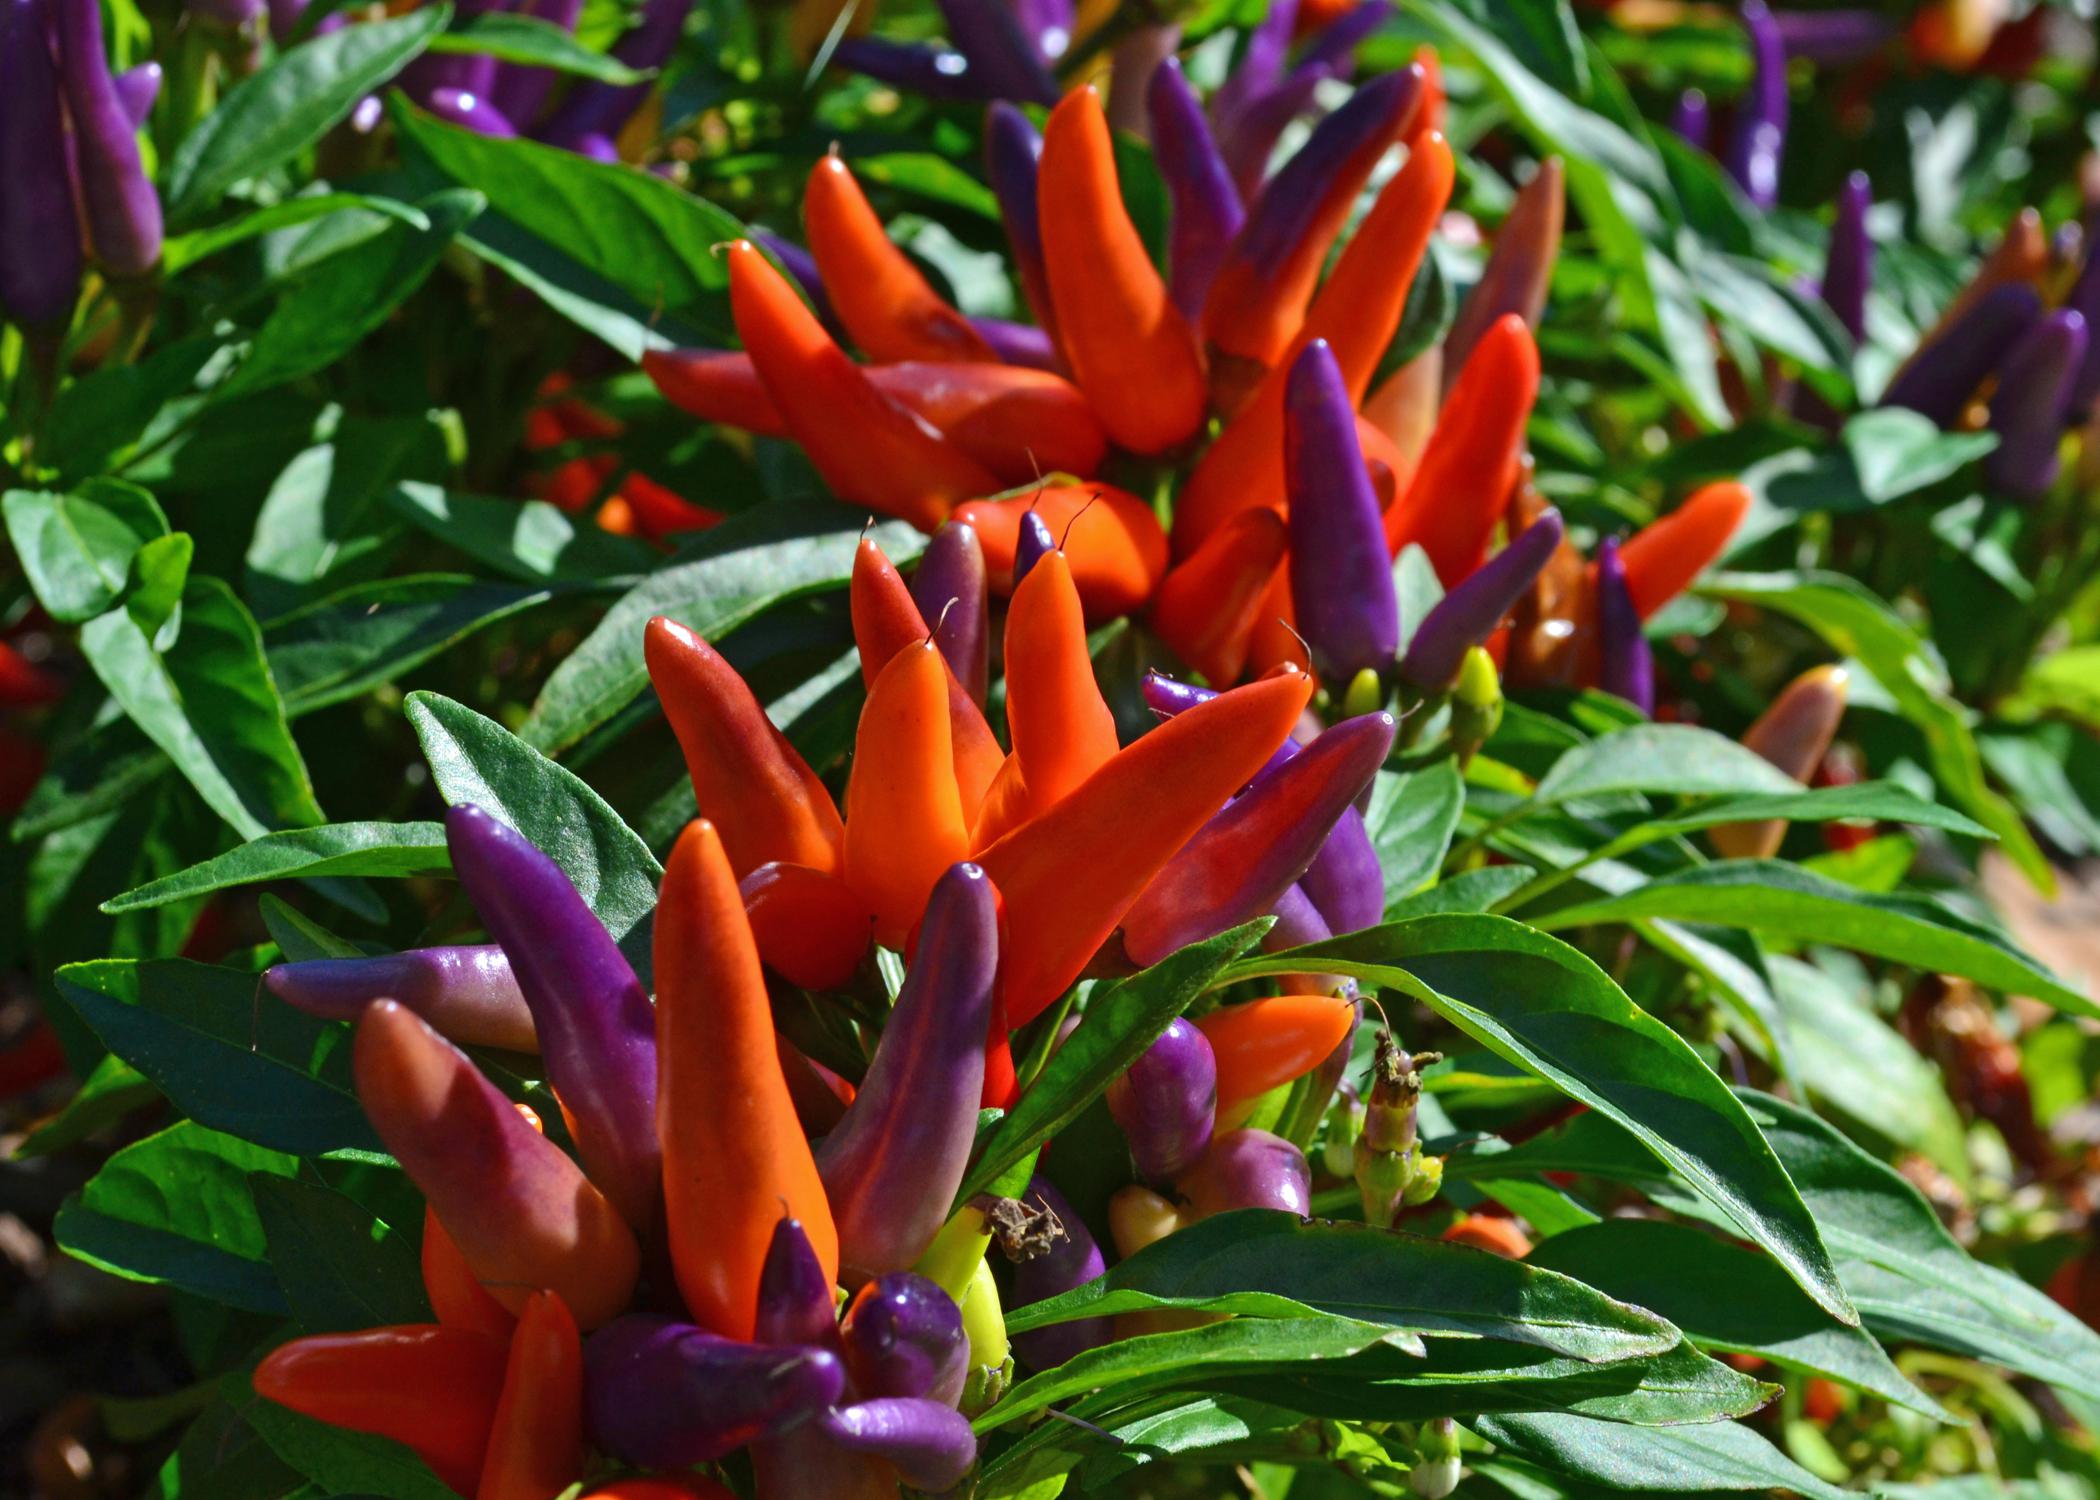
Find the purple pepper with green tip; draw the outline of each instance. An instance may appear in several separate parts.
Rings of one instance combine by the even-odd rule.
[[[833,1287],[800,1221],[784,1214],[776,1225],[760,1275],[753,1339],[762,1344],[835,1348],[840,1342]]]
[[[1753,64],[1751,86],[1737,104],[1726,157],[1727,168],[1753,204],[1763,210],[1777,205],[1780,161],[1784,146],[1789,107],[1784,40],[1764,0],[1745,0],[1740,13],[1748,35]]]
[[[1176,1016],[1154,1042],[1106,1090],[1106,1106],[1125,1136],[1140,1175],[1153,1183],[1168,1183],[1193,1164],[1208,1146],[1214,1128],[1216,1104],[1216,1062],[1211,1045],[1199,1028]]]
[[[907,1271],[881,1275],[861,1290],[848,1307],[840,1328],[846,1366],[853,1389],[864,1398],[924,1398],[953,1407],[961,1397],[969,1371],[969,1344],[959,1307],[946,1291],[926,1277]]]
[[[2006,357],[1989,409],[1990,425],[2000,445],[1983,459],[1986,477],[1998,490],[2017,499],[2031,500],[2045,493],[2055,481],[2060,467],[2060,446],[2075,382],[2088,354],[2089,332],[2085,318],[2076,310],[2062,309],[2045,316]]]
[[[879,1458],[893,1464],[906,1485],[917,1491],[933,1493],[949,1490],[961,1482],[977,1461],[976,1439],[970,1422],[951,1406],[923,1398],[885,1397],[827,1410],[818,1420],[818,1429],[828,1441],[851,1452]]]
[[[1653,653],[1644,630],[1642,619],[1631,594],[1616,538],[1605,538],[1599,545],[1596,560],[1597,615],[1600,665],[1599,686],[1652,716],[1655,708],[1655,682]]]
[[[59,67],[77,168],[80,201],[93,256],[112,277],[126,279],[146,276],[160,261],[163,236],[162,206],[145,171],[133,123],[127,112],[104,53],[99,0],[56,0]]]
[[[923,619],[932,625],[935,643],[963,688],[981,708],[988,691],[989,635],[987,572],[981,541],[973,526],[960,520],[944,523],[927,546],[911,578],[910,591]]]
[[[1997,285],[1978,299],[1933,340],[1917,352],[1891,382],[1879,403],[1884,406],[1900,406],[1922,413],[1944,429],[1952,426],[1981,383],[1993,372],[2040,318],[2043,304],[2034,288],[2023,283]]]
[[[649,1469],[677,1469],[720,1459],[740,1447],[811,1421],[844,1395],[844,1369],[838,1356],[821,1348],[746,1343],[663,1317],[629,1314],[602,1327],[585,1342],[586,1423],[596,1445],[622,1462]]]
[[[1052,552],[1059,550],[1057,539],[1039,513],[1032,507],[1021,516],[1013,569],[1012,587],[1017,588],[1040,559]]]
[[[1056,1187],[1039,1174],[1029,1183],[1028,1200],[1044,1204],[1063,1226],[1064,1233],[1046,1251],[1015,1265],[1010,1307],[1017,1308],[1043,1301],[1090,1282],[1105,1273],[1106,1261],[1091,1232]],[[1013,1335],[1012,1344],[1019,1359],[1033,1370],[1048,1370],[1085,1351],[1108,1343],[1113,1336],[1114,1320],[1105,1316],[1068,1321]]]
[[[1445,595],[1422,620],[1399,667],[1402,679],[1425,693],[1447,692],[1456,681],[1467,650],[1487,638],[1515,607],[1557,551],[1566,531],[1558,511],[1548,508],[1504,548]]]
[[[1181,948],[1266,913],[1305,872],[1338,819],[1375,775],[1391,748],[1398,723],[1382,711],[1347,720],[1319,735],[1286,765],[1256,779],[1247,792],[1206,823],[1151,881],[1122,923],[1124,950],[1133,963],[1148,967]]]
[[[1169,284],[1174,303],[1188,318],[1199,318],[1212,281],[1246,217],[1239,194],[1213,136],[1199,100],[1176,59],[1169,56],[1154,72],[1147,87],[1146,100],[1155,155],[1170,195]]]
[[[1389,670],[1397,653],[1400,626],[1399,607],[1386,549],[1382,506],[1364,465],[1353,403],[1333,351],[1325,340],[1313,340],[1297,358],[1287,376],[1284,415],[1284,466],[1290,541],[1288,565],[1297,626],[1322,677],[1344,682],[1363,670]]]
[[[489,944],[427,948],[371,957],[320,959],[280,963],[264,971],[264,982],[274,995],[299,1011],[329,1019],[355,1020],[374,999],[394,998],[456,1044],[532,1052],[539,1050],[532,1015],[502,947]]]
[[[661,1157],[656,1128],[657,1063],[654,1008],[619,947],[559,866],[520,833],[475,804],[461,803],[448,810],[445,828],[454,871],[485,927],[505,952],[535,1023],[549,1083],[563,1102],[582,1163],[593,1181],[638,1229],[655,1222],[661,1189]]]
[[[1046,330],[1055,330],[1042,242],[1037,187],[1042,138],[1026,115],[1011,103],[995,102],[987,112],[984,148],[988,180],[996,197],[1023,294],[1038,325]]]
[[[965,862],[951,867],[935,884],[922,917],[913,961],[860,1088],[840,1123],[818,1146],[817,1161],[838,1229],[842,1273],[850,1282],[913,1265],[939,1231],[965,1172],[976,1129],[999,954],[996,891],[982,868]]]
[[[49,0],[0,0],[0,314],[30,330],[63,325],[76,306],[85,260],[74,227],[76,217],[57,64],[49,43]]]

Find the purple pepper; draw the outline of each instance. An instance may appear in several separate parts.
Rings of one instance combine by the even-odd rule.
[[[836,1348],[840,1340],[833,1288],[800,1221],[785,1215],[777,1222],[761,1271],[754,1328],[754,1341],[768,1345]]]
[[[750,236],[777,261],[806,297],[820,320],[837,335],[841,331],[813,255],[809,250],[770,230],[755,227]]]
[[[1055,372],[1061,368],[1054,342],[1046,330],[1034,325],[981,316],[971,316],[966,320],[1004,364]]]
[[[1985,475],[1996,488],[2015,498],[2032,500],[2046,492],[2058,476],[2060,445],[2076,379],[2087,357],[2089,340],[2086,320],[2079,312],[2063,308],[2044,317],[2007,356],[1989,409],[1990,429],[1998,435],[2000,445],[1984,458]]]
[[[1284,460],[1290,540],[1288,567],[1298,626],[1321,676],[1344,683],[1361,671],[1389,669],[1397,653],[1400,627],[1399,608],[1385,545],[1383,511],[1364,464],[1353,403],[1333,351],[1325,340],[1313,340],[1296,359],[1288,375],[1284,413]]]
[[[1242,113],[1221,113],[1213,102],[1212,117],[1215,122],[1220,150],[1242,199],[1249,199],[1262,189],[1270,160],[1285,129],[1312,106],[1320,85],[1330,74],[1318,69],[1294,71],[1288,79],[1253,99]]]
[[[1169,57],[1155,70],[1148,85],[1146,99],[1155,154],[1172,203],[1169,251],[1169,282],[1174,303],[1189,318],[1199,317],[1212,280],[1246,217],[1239,194],[1213,136],[1199,100],[1176,58]]]
[[[2100,318],[2100,241],[2096,241],[2094,253],[2088,254],[2076,280],[2065,299],[2065,307],[2078,313],[2085,319],[2089,334]],[[2096,396],[2100,396],[2100,341],[2089,339],[2086,358],[2073,382],[2070,415],[2073,421],[2082,422],[2093,408]]]
[[[1838,194],[1835,214],[1820,290],[1822,299],[1857,344],[1865,340],[1866,299],[1873,280],[1874,249],[1867,229],[1867,217],[1872,202],[1870,181],[1864,172],[1853,171],[1847,177]]]
[[[427,108],[434,92],[441,88],[456,89],[478,97],[485,94],[496,75],[496,59],[485,54],[424,52],[407,65],[399,76],[399,86],[408,97]],[[457,0],[452,29],[457,30],[484,14],[505,9],[504,0]]]
[[[841,1270],[849,1282],[910,1266],[924,1252],[945,1219],[965,1171],[976,1130],[999,952],[996,892],[982,868],[965,863],[953,866],[936,882],[921,920],[915,956],[862,1084],[839,1125],[820,1143],[817,1162],[838,1227]]]
[[[986,97],[1049,106],[1060,97],[1056,81],[1014,14],[1007,7],[992,0],[938,0],[952,45],[967,58]]]
[[[1895,22],[1871,10],[1855,8],[1825,10],[1787,10],[1774,13],[1773,21],[1787,56],[1801,58],[1817,64],[1838,64],[1850,62],[1872,55],[1895,35]]]
[[[840,39],[831,56],[832,64],[897,90],[930,99],[946,101],[975,101],[986,93],[965,55],[945,45],[929,43],[906,43],[875,36],[847,37]]]
[[[1373,777],[1390,750],[1398,723],[1383,712],[1354,717],[1322,733],[1285,765],[1255,780],[1248,791],[1205,824],[1153,879],[1122,921],[1123,947],[1132,962],[1147,967],[1183,947],[1266,913],[1306,870],[1338,819]]]
[[[1105,1273],[1105,1259],[1088,1228],[1052,1183],[1039,1175],[1030,1180],[1028,1199],[1042,1202],[1063,1224],[1064,1234],[1044,1252],[1014,1266],[1014,1293],[1009,1305],[1016,1308],[1043,1301],[1090,1282]],[[1085,1351],[1108,1343],[1113,1336],[1114,1320],[1107,1316],[1069,1321],[1014,1335],[1011,1341],[1020,1360],[1036,1371],[1048,1370]]]
[[[1261,941],[1264,952],[1279,952],[1328,940],[1334,935],[1321,914],[1301,886],[1293,884],[1273,903],[1269,912],[1278,920]]]
[[[1009,0],[1008,7],[1013,14],[1022,33],[1045,63],[1053,64],[1070,49],[1075,15],[1074,0]]]
[[[311,960],[276,964],[264,972],[264,983],[280,1000],[306,1013],[330,1019],[355,1020],[374,999],[395,999],[453,1042],[535,1053],[539,1049],[532,1016],[502,948],[492,944],[428,948],[372,957]]]
[[[1776,205],[1779,166],[1785,138],[1789,104],[1784,41],[1765,0],[1744,0],[1741,12],[1753,58],[1752,82],[1748,91],[1738,102],[1727,151],[1726,167],[1755,206],[1766,210]]]
[[[817,1425],[825,1438],[847,1451],[880,1458],[894,1465],[906,1486],[930,1494],[948,1490],[960,1483],[977,1461],[976,1439],[970,1422],[951,1406],[923,1398],[886,1397],[832,1409],[822,1414]]]
[[[1222,129],[1249,109],[1260,96],[1270,93],[1283,78],[1285,63],[1296,24],[1297,0],[1272,0],[1262,20],[1249,32],[1242,55],[1212,100],[1212,117]]]
[[[1176,1017],[1146,1051],[1107,1087],[1107,1108],[1125,1135],[1140,1175],[1153,1183],[1169,1183],[1192,1165],[1209,1145],[1215,1121],[1216,1067],[1212,1048],[1204,1033],[1183,1018]]]
[[[1289,1141],[1261,1129],[1240,1129],[1218,1137],[1201,1162],[1182,1180],[1181,1187],[1196,1218],[1238,1209],[1264,1208],[1306,1215],[1310,1212],[1310,1170],[1302,1152]]]
[[[27,328],[41,329],[65,323],[74,309],[85,261],[75,227],[76,217],[57,67],[50,44],[48,0],[0,0],[0,312]]]
[[[1617,540],[1607,537],[1599,545],[1596,560],[1597,610],[1601,688],[1635,705],[1646,715],[1652,716],[1655,708],[1655,680],[1653,654],[1629,588]]]
[[[962,1396],[969,1369],[969,1343],[958,1306],[945,1290],[926,1277],[906,1271],[881,1275],[862,1289],[849,1306],[840,1329],[847,1369],[853,1388],[860,1396],[924,1398],[953,1407]]]
[[[115,76],[115,86],[126,116],[136,131],[144,127],[157,100],[163,81],[163,70],[160,63],[148,60]]]
[[[595,137],[608,140],[617,135],[650,93],[648,81],[625,86],[582,81],[572,87],[555,112],[537,134],[545,142],[587,154],[595,154]],[[620,38],[610,55],[632,69],[645,70],[661,68],[675,51],[691,7],[691,0],[643,0],[640,22]]]
[[[1359,810],[1351,806],[1343,814],[1296,886],[1312,903],[1332,934],[1346,934],[1377,925],[1384,916],[1386,892],[1383,868]]]
[[[300,22],[311,6],[312,0],[267,0],[270,33],[273,41],[280,48],[286,47],[298,29]],[[316,36],[332,33],[348,24],[345,15],[339,9],[322,16],[312,29],[312,34]]]
[[[160,261],[163,232],[162,207],[144,168],[136,136],[104,54],[99,0],[56,0],[60,74],[76,157],[80,198],[93,255],[111,276],[121,279],[146,276]]]
[[[506,139],[515,137],[518,132],[512,121],[487,97],[448,85],[441,85],[430,90],[423,100],[424,107],[432,114],[446,122],[491,138]]]
[[[1680,138],[1701,151],[1710,149],[1711,133],[1711,116],[1708,101],[1703,91],[1693,88],[1682,91],[1672,113],[1671,128]]]
[[[521,126],[530,126],[562,78],[555,69],[504,63],[499,65],[489,89],[489,101],[502,117]],[[572,35],[582,10],[582,0],[529,0],[518,9],[520,13],[553,26]]]
[[[1310,67],[1335,70],[1338,76],[1345,76],[1353,65],[1355,49],[1396,16],[1391,0],[1363,0],[1359,5],[1317,31],[1293,71]]]
[[[1141,685],[1141,692],[1148,708],[1158,717],[1168,718],[1217,696],[1217,690],[1182,682],[1155,671],[1148,671]],[[1294,739],[1286,738],[1252,780],[1257,782],[1294,758],[1302,748]]]
[[[975,529],[965,521],[948,521],[939,529],[925,550],[911,580],[910,591],[923,619],[934,623],[934,640],[949,666],[972,700],[982,707],[988,690],[989,631],[987,574],[981,542]]]
[[[485,927],[505,952],[535,1023],[548,1080],[564,1105],[582,1164],[592,1180],[638,1229],[656,1221],[662,1163],[656,1128],[657,1063],[654,1008],[615,941],[558,866],[521,834],[475,804],[461,803],[447,810],[446,833],[454,871]]]
[[[1016,589],[1041,557],[1059,549],[1057,540],[1039,513],[1031,507],[1021,516],[1013,570],[1012,586]]]
[[[1047,331],[1055,328],[1041,236],[1037,187],[1041,137],[1025,114],[1011,103],[995,102],[987,113],[984,147],[988,180],[997,199],[1024,296],[1037,323]]]
[[[1444,341],[1443,382],[1446,395],[1480,338],[1502,317],[1515,312],[1535,331],[1541,319],[1561,239],[1565,212],[1564,169],[1560,157],[1547,157],[1519,192],[1497,235],[1481,276],[1467,296]]]
[[[1105,106],[1107,118],[1113,132],[1129,134],[1152,145],[1151,125],[1147,102],[1151,81],[1163,62],[1173,58],[1182,38],[1180,26],[1142,23],[1126,31],[1114,47],[1109,68],[1108,91]]]
[[[1557,551],[1566,532],[1558,511],[1548,508],[1492,558],[1447,593],[1420,622],[1399,670],[1404,680],[1426,693],[1447,692],[1456,681],[1467,650],[1489,636],[1514,608]]]
[[[590,1336],[584,1347],[586,1422],[595,1444],[624,1463],[651,1469],[676,1469],[716,1460],[746,1444],[808,1422],[844,1393],[844,1370],[838,1356],[825,1349],[745,1343],[667,1318],[631,1314],[614,1320]]]
[[[1944,429],[1953,424],[1972,395],[2041,316],[2042,302],[2034,288],[2023,283],[2006,283],[1990,289],[1926,346],[1920,349],[1890,383],[1879,404],[1906,407],[1927,416]]]

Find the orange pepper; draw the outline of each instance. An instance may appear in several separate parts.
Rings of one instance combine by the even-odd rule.
[[[1688,587],[1709,564],[1720,556],[1751,507],[1750,491],[1736,481],[1722,481],[1703,486],[1672,512],[1652,522],[1628,539],[1620,550],[1628,588],[1640,616],[1649,618]]]
[[[985,556],[988,578],[996,592],[1010,593],[1022,517],[1033,509],[1062,544],[1090,623],[1115,619],[1142,606],[1155,592],[1168,566],[1168,540],[1152,507],[1138,496],[1103,483],[1037,486],[1003,498],[974,500],[957,507],[956,518],[970,523],[978,532]]]
[[[881,393],[837,345],[791,285],[751,242],[739,239],[727,251],[732,315],[771,401],[828,486],[842,499],[910,522],[929,532],[937,527],[957,500],[996,490],[997,479],[924,420]]]
[[[1172,535],[1175,556],[1186,557],[1234,513],[1283,494],[1283,398],[1289,367],[1315,337],[1328,340],[1353,398],[1360,403],[1379,361],[1397,331],[1412,283],[1435,226],[1449,199],[1455,170],[1449,145],[1439,134],[1419,138],[1404,167],[1381,191],[1313,301],[1300,332],[1243,409],[1231,421],[1196,466],[1175,501]]]
[[[1246,665],[1251,640],[1289,544],[1285,521],[1273,508],[1255,507],[1236,514],[1191,556],[1168,573],[1154,601],[1149,619],[1154,632],[1186,663],[1214,686],[1228,686],[1238,681]]]
[[[631,472],[621,480],[620,497],[626,501],[640,531],[653,541],[682,533],[709,528],[720,523],[724,516],[721,512],[695,504],[644,475]]]
[[[480,1282],[433,1209],[426,1205],[420,1260],[423,1283],[438,1322],[449,1327],[457,1327],[507,1339],[516,1323],[515,1317]]]
[[[775,861],[760,866],[741,877],[740,888],[756,944],[765,964],[799,987],[819,990],[840,987],[853,975],[873,936],[873,916],[865,905],[840,877],[804,866]]]
[[[380,1327],[294,1339],[271,1352],[256,1368],[251,1381],[257,1395],[331,1425],[389,1438],[410,1448],[451,1488],[463,1496],[474,1496],[504,1380],[504,1342],[477,1332],[431,1324]]]
[[[1386,511],[1388,551],[1395,556],[1409,543],[1422,545],[1447,589],[1469,575],[1481,562],[1515,485],[1524,448],[1525,430],[1539,383],[1539,357],[1531,331],[1520,315],[1507,314],[1483,334],[1453,386],[1404,497]]]
[[[737,672],[697,633],[665,617],[656,617],[645,630],[645,657],[648,671],[687,761],[700,811],[714,821],[740,875],[774,860],[803,865],[827,873],[838,873],[843,867],[844,829],[829,793],[801,756],[771,722]]]
[[[849,591],[849,607],[865,685],[871,687],[885,666],[900,652],[930,638],[931,630],[902,578],[873,539],[863,537],[856,552]],[[957,786],[965,819],[974,817],[998,771],[1004,755],[981,709],[943,660],[947,684],[949,733]]]
[[[1572,541],[1565,537],[1554,555],[1513,612],[1497,667],[1511,686],[1571,688],[1584,679],[1596,654],[1596,602],[1589,567]],[[1529,481],[1528,472],[1521,474],[1508,511],[1508,530],[1515,535],[1527,529],[1548,506]],[[1497,651],[1493,638],[1488,644],[1491,655]]]
[[[528,1297],[511,1340],[505,1374],[477,1490],[477,1500],[554,1500],[583,1474],[583,1350],[576,1322],[558,1294],[544,1290]]]
[[[1097,90],[1087,85],[1067,95],[1048,117],[1038,172],[1038,199],[1046,269],[1066,359],[1111,438],[1123,448],[1157,455],[1178,447],[1196,434],[1206,418],[1207,392],[1196,341],[1129,218],[1119,188],[1112,137]]]
[[[736,1500],[734,1493],[715,1481],[698,1474],[668,1475],[630,1477],[607,1482],[585,1491],[580,1500]]]
[[[1118,752],[1115,721],[1095,680],[1081,604],[1065,553],[1052,550],[1034,565],[1013,595],[1004,625],[1004,661],[1007,683],[1007,719],[1020,776],[1026,788],[1026,811],[1031,817],[1057,804]]]
[[[775,1223],[783,1211],[800,1220],[828,1278],[837,1276],[838,1242],[827,1199],[782,1072],[764,976],[727,855],[713,823],[698,818],[681,833],[667,864],[655,920],[654,951],[657,988],[658,1130],[664,1153],[665,1216],[672,1267],[686,1307],[697,1322],[725,1336],[748,1340],[753,1337],[759,1280]]]
[[[997,356],[958,311],[941,298],[887,233],[846,163],[834,150],[816,163],[805,187],[804,214],[809,244],[834,311],[854,342],[877,364],[913,360],[997,362]]]
[[[876,678],[860,716],[853,766],[846,794],[846,881],[876,914],[876,938],[897,949],[923,912],[927,895],[942,872],[968,854],[969,831],[957,786],[948,714],[947,671],[930,636],[894,655]]]
[[[1409,482],[1432,433],[1442,398],[1442,353],[1439,345],[1432,345],[1396,370],[1363,400],[1363,418],[1383,435],[1400,461],[1399,481],[1402,488]]]
[[[1011,1024],[1025,1026],[1072,983],[1161,867],[1249,780],[1287,736],[1312,694],[1312,678],[1292,670],[1221,694],[1161,724],[1118,753],[1050,811],[1015,828],[984,852],[978,860],[999,887],[1009,918],[1001,968],[1002,993]]]
[[[1331,1055],[1349,1033],[1356,1014],[1353,1004],[1330,995],[1290,994],[1221,1007],[1195,1022],[1215,1053],[1219,1110],[1232,1104],[1257,1097],[1312,1070]]]
[[[1449,111],[1439,56],[1434,47],[1425,43],[1416,50],[1412,60],[1423,72],[1423,84],[1418,109],[1411,127],[1410,141],[1417,140],[1425,133],[1443,131]]]
[[[1531,1241],[1515,1223],[1506,1217],[1475,1212],[1461,1218],[1441,1235],[1444,1240],[1488,1251],[1506,1258],[1521,1259],[1527,1255],[1532,1247]]]

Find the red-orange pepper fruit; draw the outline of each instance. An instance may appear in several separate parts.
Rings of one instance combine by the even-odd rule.
[[[511,1340],[501,1394],[494,1413],[488,1446],[475,1500],[554,1500],[581,1476],[583,1468],[583,1372],[581,1339],[574,1319],[557,1293],[539,1291],[527,1300]]]

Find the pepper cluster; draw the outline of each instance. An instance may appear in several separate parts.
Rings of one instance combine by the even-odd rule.
[[[162,72],[151,62],[115,75],[105,51],[98,0],[6,0],[0,7],[0,313],[32,334],[53,335],[71,320],[89,259],[114,283],[148,276],[160,262],[163,236],[162,207],[145,170],[137,136],[157,97]]]

